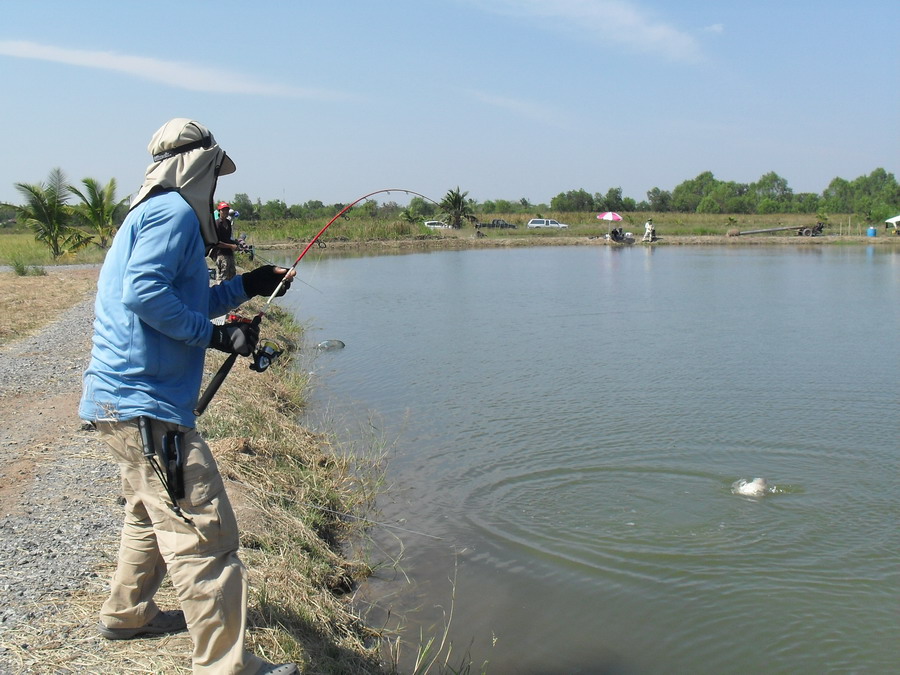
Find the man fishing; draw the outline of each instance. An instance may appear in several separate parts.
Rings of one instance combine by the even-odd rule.
[[[195,428],[195,409],[207,347],[248,357],[258,341],[258,322],[215,325],[208,318],[221,315],[253,297],[286,292],[295,271],[268,265],[210,287],[205,257],[217,240],[211,207],[219,176],[235,172],[235,165],[202,123],[179,117],[164,124],[153,136],[148,148],[153,158],[141,188],[108,253],[98,280],[91,359],[85,374],[79,416],[94,423],[119,466],[126,509],[118,560],[108,598],[100,610],[99,634],[111,640],[189,631],[193,643],[192,664],[194,674],[287,675],[297,672],[295,664],[273,665],[245,650],[247,587],[244,567],[237,554],[239,543],[235,517],[211,450]],[[153,600],[166,572],[171,576],[182,610],[162,611]]]
[[[217,238],[217,242],[212,252],[214,256],[216,273],[216,281],[220,283],[236,276],[236,270],[234,254],[239,248],[238,242],[233,239],[232,229],[233,223],[232,210],[227,202],[221,201],[216,208],[217,216],[215,220],[215,226]]]

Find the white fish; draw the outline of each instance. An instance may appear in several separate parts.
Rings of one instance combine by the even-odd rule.
[[[763,478],[759,477],[749,482],[744,479],[737,480],[732,486],[732,491],[736,494],[747,496],[761,496],[769,492],[767,481]]]
[[[345,343],[339,340],[326,340],[320,343],[315,347],[319,350],[324,351],[330,351],[338,349],[341,349],[345,347]]]

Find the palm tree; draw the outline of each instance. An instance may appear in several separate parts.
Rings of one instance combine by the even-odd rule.
[[[402,221],[411,224],[417,223],[421,219],[414,211],[409,208],[406,208],[400,212],[399,216]]]
[[[461,192],[459,186],[454,190],[449,190],[440,203],[440,207],[452,227],[456,229],[461,229],[463,219],[470,219],[474,216],[470,202],[466,200],[467,192]]]
[[[116,201],[116,181],[114,177],[102,188],[99,182],[91,178],[86,178],[82,180],[85,190],[85,194],[72,185],[67,186],[69,191],[79,197],[82,203],[72,209],[80,221],[96,230],[97,244],[102,249],[107,249],[117,229],[117,214],[126,203],[128,198]]]
[[[74,252],[90,243],[91,237],[79,229],[68,224],[69,212],[67,205],[69,190],[62,169],[56,168],[50,172],[46,187],[43,183],[35,184],[15,183],[15,187],[26,199],[26,205],[16,207],[19,218],[35,232],[36,240],[46,243],[54,260],[67,253]]]

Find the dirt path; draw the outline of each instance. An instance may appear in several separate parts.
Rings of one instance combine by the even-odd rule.
[[[26,279],[14,298],[16,302],[28,304],[27,295],[33,290],[37,297],[28,310],[35,321],[31,333],[0,345],[0,405],[3,411],[0,424],[0,594],[0,673],[87,672],[79,668],[67,669],[60,664],[69,659],[68,653],[50,648],[70,634],[81,641],[89,635],[94,622],[67,615],[72,595],[86,592],[102,597],[103,581],[96,571],[115,551],[121,517],[116,501],[118,482],[116,466],[108,460],[94,433],[83,430],[77,411],[81,388],[81,375],[89,355],[93,313],[90,294],[67,285],[68,295],[56,292],[61,271],[44,278]],[[64,623],[47,624],[51,617]]]
[[[69,391],[60,393],[40,391],[0,398],[0,403],[7,412],[6,419],[0,432],[0,449],[3,453],[3,461],[0,470],[0,515],[21,513],[24,484],[33,481],[36,467],[36,458],[43,455],[46,462],[46,453],[52,451],[59,441],[61,431],[72,433],[79,429],[77,410],[80,391]]]

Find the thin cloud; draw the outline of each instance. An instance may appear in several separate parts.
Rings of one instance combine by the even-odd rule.
[[[658,20],[635,3],[624,0],[469,0],[485,10],[515,16],[522,16],[555,22],[590,36],[602,42],[628,48],[632,50],[659,54],[672,61],[694,62],[700,58],[700,47],[692,36],[668,24]]]
[[[113,52],[70,49],[24,41],[0,41],[0,55],[18,58],[40,60],[74,66],[118,72],[142,79],[192,91],[218,93],[226,90],[231,94],[259,95],[288,98],[331,100],[348,98],[345,94],[324,90],[298,88],[274,83],[259,82],[242,75],[219,69],[153,58],[126,55]]]
[[[713,33],[720,34],[724,32],[724,25],[720,23],[716,23],[718,24],[713,24],[705,27],[704,30],[707,32]]]
[[[466,90],[470,96],[488,105],[499,108],[512,113],[517,116],[529,119],[553,126],[564,126],[568,116],[563,112],[553,107],[519,99],[500,96],[476,90]]]

